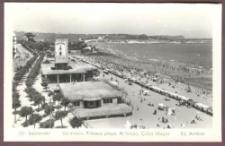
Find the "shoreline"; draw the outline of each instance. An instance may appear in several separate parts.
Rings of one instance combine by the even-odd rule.
[[[121,51],[116,49],[114,49],[109,45],[105,47],[100,45],[100,47],[97,43],[88,43],[89,45],[93,45],[98,48],[97,49],[96,53],[91,54],[86,56],[88,56],[110,63],[108,64],[116,64],[122,66],[126,66],[130,68],[135,68],[139,70],[140,71],[145,72],[151,75],[159,73],[163,75],[163,76],[167,76],[178,82],[180,82],[208,90],[212,92],[212,67],[208,66],[208,67],[200,65],[194,64],[190,64],[178,61],[173,59],[167,60],[160,59],[154,58],[147,58],[145,57],[142,59],[135,57],[128,56]],[[106,55],[103,54],[108,54]]]
[[[174,56],[170,56],[169,58],[165,57],[165,53],[164,56],[162,53],[160,56],[160,52],[151,52],[157,56],[144,56],[147,54],[142,54],[142,56],[137,56],[138,54],[136,51],[139,49],[140,49],[140,52],[143,48],[144,49],[147,51],[149,51],[147,49],[159,50],[163,51],[162,48],[166,50],[171,48],[171,46],[169,48],[164,46],[166,45],[164,44],[169,44],[173,45],[172,47],[176,47],[177,43],[159,43],[153,44],[143,43],[131,43],[133,44],[128,43],[124,43],[114,42],[115,43],[109,42],[88,42],[87,44],[96,48],[101,52],[105,52],[132,60],[143,61],[143,62],[154,61],[159,62],[157,61],[170,62],[174,62],[178,63],[182,65],[183,64],[193,67],[201,69],[212,69],[212,62],[208,62],[209,64],[202,63],[206,61],[196,60],[201,62],[197,63],[195,62],[185,62],[181,59],[183,58],[174,58]],[[131,49],[133,50],[132,55],[128,53],[130,53],[130,52],[122,49],[124,46],[127,50]],[[201,56],[200,52],[196,52],[192,54],[190,54],[199,57]],[[178,51],[183,49],[181,48],[180,48],[176,50],[171,50],[174,51]],[[210,45],[212,48],[212,44],[210,43],[204,43],[205,44]],[[203,44],[201,43],[192,43],[194,44],[199,45]],[[201,46],[196,47],[192,46],[195,50],[196,49]],[[153,47],[153,46],[161,46],[157,48]],[[187,58],[189,59],[185,61],[190,61],[191,58]],[[139,47],[138,44],[141,44],[140,48],[137,48]],[[204,48],[208,51],[209,48]],[[184,44],[181,47],[184,45],[187,46],[183,43],[180,44]],[[127,44],[129,49],[128,49],[127,49]],[[194,51],[193,49],[190,51]],[[155,57],[158,56],[159,54],[159,57]],[[149,45],[150,45],[152,46],[148,46]],[[187,52],[182,52],[185,53]],[[117,48],[118,46],[118,50]]]

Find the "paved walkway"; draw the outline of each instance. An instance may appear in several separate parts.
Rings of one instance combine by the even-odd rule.
[[[33,56],[33,54],[26,49],[20,44],[17,44],[17,51],[13,61],[14,63],[14,69],[18,68],[19,67],[24,66],[28,60],[30,60]]]

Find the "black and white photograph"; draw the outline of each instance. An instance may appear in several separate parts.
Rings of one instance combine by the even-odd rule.
[[[5,140],[12,141],[16,140],[31,141],[33,136],[35,141],[61,141],[68,140],[81,141],[85,140],[112,141],[167,141],[203,141],[221,141],[221,135],[221,8],[221,4],[191,4],[121,3],[5,3],[5,15],[4,77],[4,126]],[[57,135],[58,131],[64,134]]]

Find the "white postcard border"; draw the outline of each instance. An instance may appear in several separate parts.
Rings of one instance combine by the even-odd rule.
[[[110,141],[117,142],[115,141],[126,142],[169,142],[173,141],[180,142],[207,142],[216,141],[218,142],[222,140],[221,133],[222,132],[221,125],[221,82],[221,35],[217,35],[222,33],[221,27],[222,13],[222,6],[216,3],[213,7],[214,11],[212,12],[213,18],[213,61],[213,107],[214,111],[213,120],[213,124],[212,128],[202,129],[168,129],[170,130],[162,129],[136,130],[122,129],[46,129],[12,128],[13,117],[12,112],[12,72],[12,42],[11,38],[13,30],[12,28],[13,18],[10,17],[10,13],[7,9],[12,5],[17,3],[5,3],[4,8],[5,6],[4,35],[4,141],[54,141],[52,142],[61,141]]]

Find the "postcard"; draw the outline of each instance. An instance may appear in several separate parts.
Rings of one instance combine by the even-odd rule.
[[[136,142],[221,142],[221,137],[221,50],[222,8],[221,4],[155,3],[25,3],[5,2],[4,7],[4,141],[48,141],[52,142],[85,141]]]

